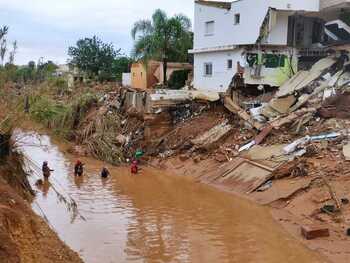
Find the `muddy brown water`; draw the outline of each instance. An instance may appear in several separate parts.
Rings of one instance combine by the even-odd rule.
[[[50,179],[52,186],[37,187],[33,184],[37,178],[33,171],[37,168],[32,164],[27,164],[32,170],[31,182],[38,192],[32,207],[40,216],[44,213],[51,225],[63,241],[80,254],[84,261],[89,263],[150,262],[211,262],[270,263],[323,262],[316,254],[301,245],[287,234],[272,218],[268,210],[247,201],[194,182],[188,179],[165,174],[159,170],[144,168],[138,176],[131,176],[128,167],[120,168],[108,166],[111,172],[111,177],[103,181],[99,176],[99,172],[104,163],[88,158],[81,158],[85,165],[85,175],[81,178],[75,178],[72,174],[74,158],[61,152],[59,148],[45,135],[28,135],[20,141],[22,151],[36,163],[40,164],[46,160],[54,171]],[[53,187],[65,196],[71,196],[76,201],[80,214],[84,216],[86,221],[78,217],[72,220],[72,214],[58,197]],[[23,137],[23,132],[19,135]]]

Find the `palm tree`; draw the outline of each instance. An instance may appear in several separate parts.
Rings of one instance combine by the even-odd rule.
[[[135,41],[133,54],[136,59],[140,59],[144,61],[151,59],[161,60],[163,63],[163,83],[167,84],[167,65],[168,61],[182,62],[187,61],[188,55],[187,56],[188,49],[192,49],[192,35],[190,31],[191,27],[191,22],[189,18],[184,15],[179,14],[169,18],[164,11],[157,9],[154,13],[151,20],[141,20],[136,22],[131,32],[132,36]]]

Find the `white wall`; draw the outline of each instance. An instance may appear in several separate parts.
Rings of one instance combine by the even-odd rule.
[[[125,86],[131,86],[131,73],[122,73],[122,85]]]
[[[266,44],[277,45],[287,45],[288,21],[288,16],[294,11],[300,10],[307,11],[319,11],[319,0],[241,0],[232,3],[231,10],[197,4],[195,4],[194,37],[194,86],[196,89],[217,91],[224,92],[226,91],[237,69],[237,62],[242,60],[242,56],[243,49],[236,49],[233,51],[228,51],[196,53],[196,50],[215,48],[225,46],[255,44],[260,34],[260,28],[265,18],[270,7],[286,11],[279,11],[277,15],[277,23],[270,33]],[[215,21],[214,35],[205,35],[205,23],[211,21]],[[204,75],[204,63],[211,63],[213,64],[213,75],[210,77]],[[234,15],[240,13],[240,25],[234,25]],[[227,70],[227,59],[233,59],[233,69]]]
[[[234,51],[224,52],[199,53],[194,55],[194,88],[207,91],[212,91],[225,92],[231,82],[233,77],[237,70],[237,62],[241,60],[242,49],[237,49]],[[213,63],[213,76],[205,76],[204,67],[205,63]],[[232,58],[233,62],[232,69],[227,69],[227,61]]]
[[[195,4],[194,35],[194,49],[212,48],[222,46],[235,45],[254,44],[259,36],[261,26],[264,19],[267,14],[269,7],[285,10],[294,11],[292,10],[319,11],[319,0],[241,0],[232,3],[231,10],[197,4]],[[278,19],[277,28],[273,29],[269,44],[279,45],[286,44],[287,36],[288,14],[278,14]],[[209,36],[205,34],[205,22],[215,21],[215,27],[214,34]],[[240,25],[234,25],[234,15],[239,13],[241,17]]]
[[[267,41],[269,44],[280,45],[285,45],[287,44],[288,30],[288,18],[290,14],[289,12],[283,12],[279,11],[281,12],[277,12],[277,24],[274,26],[269,34]]]

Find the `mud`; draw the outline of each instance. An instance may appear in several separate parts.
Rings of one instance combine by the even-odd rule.
[[[81,158],[86,165],[85,177],[75,178],[72,174],[75,157],[61,152],[61,148],[54,145],[47,136],[34,137],[30,135],[22,147],[23,152],[37,164],[47,160],[54,170],[49,184],[44,187],[37,188],[38,193],[35,202],[41,209],[33,204],[34,211],[42,215],[42,210],[49,222],[61,238],[88,263],[121,262],[273,262],[326,262],[315,253],[309,250],[287,234],[272,218],[268,209],[258,206],[251,202],[219,191],[188,178],[170,176],[163,171],[145,167],[138,176],[131,176],[128,167],[121,168],[109,167],[112,176],[106,180],[100,179],[99,172],[105,164],[89,158]],[[58,199],[53,187],[59,190],[63,195],[73,197],[77,204],[79,212],[87,221],[78,216],[74,217],[65,204]],[[47,147],[30,146],[41,143]],[[34,185],[36,178],[35,174],[30,182]]]
[[[30,205],[25,198],[28,198],[28,190],[25,194],[22,188],[17,185],[12,181],[7,182],[7,179],[10,175],[14,181],[21,176],[15,172],[12,162],[12,167],[0,166],[0,263],[80,263],[82,262],[78,255],[68,248],[49,227],[45,222],[32,211]]]

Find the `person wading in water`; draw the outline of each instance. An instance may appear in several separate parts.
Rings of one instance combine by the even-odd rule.
[[[133,160],[131,166],[131,173],[133,174],[137,174],[139,169],[138,166],[138,162],[137,160]]]
[[[51,169],[50,169],[48,165],[48,162],[46,161],[44,161],[42,166],[42,170],[43,174],[45,180],[48,180],[50,176],[52,171],[55,171]]]
[[[84,167],[83,169],[84,164],[79,160],[78,159],[74,167],[74,175],[77,176],[81,176],[83,175],[83,171]]]
[[[101,177],[103,178],[107,178],[110,174],[109,170],[105,167],[104,166],[101,172]]]

